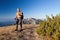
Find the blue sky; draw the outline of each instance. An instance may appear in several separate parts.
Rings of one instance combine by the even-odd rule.
[[[0,19],[4,19],[8,18],[11,19],[15,17],[16,13],[16,8],[20,8],[23,13],[24,13],[24,17],[27,18],[28,18],[31,17],[29,18],[33,17],[31,18],[43,19],[47,16],[46,15],[50,16],[51,14],[55,15],[60,13],[60,0],[0,0]]]

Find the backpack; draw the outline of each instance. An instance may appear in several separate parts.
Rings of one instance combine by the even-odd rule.
[[[24,16],[23,15],[23,11],[22,14],[21,18],[22,20]]]

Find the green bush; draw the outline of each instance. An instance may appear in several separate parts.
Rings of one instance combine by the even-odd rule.
[[[39,26],[37,30],[37,34],[40,35],[44,36],[44,37],[48,36],[51,40],[60,40],[60,15],[53,16],[53,14],[51,18],[48,16],[46,16],[46,19],[41,22],[40,22]]]

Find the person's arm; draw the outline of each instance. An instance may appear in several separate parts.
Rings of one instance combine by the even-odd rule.
[[[22,16],[22,14],[23,13],[19,12],[19,16]]]

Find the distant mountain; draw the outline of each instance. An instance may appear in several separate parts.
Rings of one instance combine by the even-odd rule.
[[[29,18],[25,18],[27,19],[23,19],[23,24],[39,24],[42,20],[41,19]],[[0,26],[4,26],[11,25],[15,25],[16,23],[17,22],[13,19],[6,19],[1,21],[0,22]]]
[[[28,19],[24,19],[23,22],[25,24],[38,24],[43,20],[39,19],[31,18],[26,18]]]

